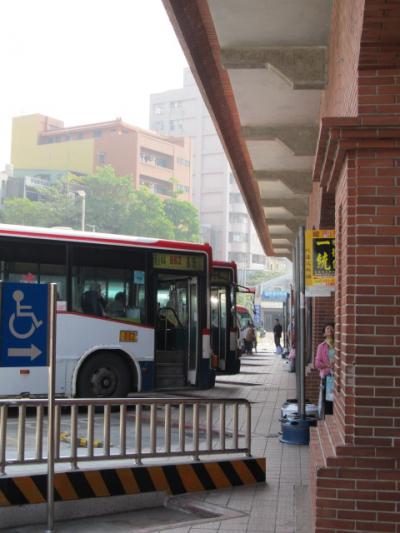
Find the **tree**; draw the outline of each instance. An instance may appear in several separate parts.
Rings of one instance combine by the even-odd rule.
[[[46,227],[58,225],[58,219],[56,210],[49,204],[30,200],[25,198],[12,198],[10,199],[6,199],[4,207],[0,212],[0,216],[1,222],[9,224],[42,226]]]
[[[129,225],[130,210],[134,192],[131,180],[128,176],[122,177],[117,177],[112,166],[105,166],[98,169],[96,173],[84,176],[70,176],[70,189],[75,191],[80,189],[86,191],[86,223],[95,226],[97,231],[120,234],[121,233],[126,233]],[[75,203],[80,204],[77,198]]]
[[[82,202],[75,192],[82,190],[86,192],[85,211],[87,227],[93,226],[101,232],[190,241],[199,242],[199,224],[197,210],[188,202],[174,198],[163,200],[145,187],[135,191],[130,176],[118,177],[110,165],[98,169],[96,173],[84,176],[69,174],[49,187],[40,187],[39,192],[40,201],[35,202],[23,199],[7,200],[5,207],[0,213],[1,221],[8,223],[42,226],[65,226],[80,230],[82,213]]]
[[[129,209],[129,215],[127,225],[127,233],[132,235],[170,239],[174,239],[174,228],[172,222],[166,217],[162,200],[157,195],[153,193],[146,187],[143,187],[133,193]]]
[[[192,204],[186,201],[174,198],[164,200],[164,208],[166,216],[171,222],[174,228],[174,238],[181,241],[198,242],[200,241],[200,228],[198,211]]]

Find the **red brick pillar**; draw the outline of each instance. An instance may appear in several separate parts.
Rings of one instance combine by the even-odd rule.
[[[326,157],[321,169],[321,184],[336,191],[336,280],[335,307],[336,329],[336,352],[334,416],[319,424],[312,437],[311,485],[313,489],[317,532],[371,531],[388,532],[400,531],[400,410],[400,199],[400,117],[391,115],[383,117],[379,114],[347,119],[326,119],[323,124],[324,146],[321,152],[336,154],[330,162]],[[384,87],[400,93],[400,69],[385,75],[379,70],[361,72],[360,87],[369,82],[378,93]],[[390,110],[400,109],[400,101],[390,105]],[[374,110],[390,104],[377,103]],[[368,99],[368,111],[374,100]],[[376,102],[383,102],[378,95]]]
[[[400,532],[400,247],[400,2],[391,0],[370,0],[351,2],[338,0],[334,4],[334,22],[331,34],[330,78],[323,109],[327,115],[335,118],[323,118],[313,179],[319,182],[325,194],[335,193],[336,263],[335,320],[336,324],[335,391],[334,413],[311,432],[310,485],[317,533],[362,532]]]

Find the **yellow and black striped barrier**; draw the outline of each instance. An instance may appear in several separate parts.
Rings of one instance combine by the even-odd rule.
[[[139,466],[131,468],[120,468],[66,472],[55,474],[54,484],[55,488],[55,501],[63,501],[99,497],[136,494],[148,492],[163,491],[172,495],[238,486],[251,485],[260,482],[265,482],[266,463],[264,458],[247,458],[193,463],[170,464],[161,466]],[[47,475],[32,475],[0,478],[0,507],[16,505],[46,503],[47,493]]]

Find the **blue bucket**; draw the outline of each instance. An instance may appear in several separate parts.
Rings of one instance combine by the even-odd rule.
[[[312,420],[307,419],[291,418],[281,420],[282,435],[280,439],[280,442],[288,444],[303,445],[309,445],[310,435],[309,427]]]

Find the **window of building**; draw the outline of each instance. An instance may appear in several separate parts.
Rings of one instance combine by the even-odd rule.
[[[178,109],[182,107],[183,103],[183,102],[178,100],[176,101],[171,101],[170,104],[170,108],[171,110]]]
[[[246,260],[246,254],[242,252],[229,252],[228,255],[230,261],[234,261],[238,263],[245,262]]]
[[[164,106],[161,104],[155,104],[153,107],[153,111],[155,115],[161,115],[164,111]]]
[[[172,196],[174,191],[173,190],[173,185],[171,182],[158,179],[148,176],[144,175],[140,175],[139,184],[146,187],[156,194],[167,196]]]
[[[247,234],[243,233],[235,232],[229,232],[229,242],[245,242],[247,239]]]
[[[186,159],[182,158],[177,157],[179,158],[177,158],[177,163],[182,166],[189,167],[190,165],[190,161]]]
[[[96,138],[100,138],[102,135],[102,131],[100,129],[97,129],[93,130],[93,137]]]
[[[176,191],[180,193],[189,193],[189,189],[190,190],[188,186],[180,184],[177,184],[176,187]]]
[[[242,202],[242,198],[240,193],[230,193],[230,203],[240,203]]]
[[[105,152],[99,152],[98,155],[98,164],[101,165],[105,165],[106,163],[106,156]]]
[[[170,129],[171,131],[175,131],[182,132],[183,130],[183,121],[181,120],[170,120]]]
[[[238,213],[230,212],[229,215],[229,222],[232,223],[246,223],[248,219],[248,216],[244,213]]]
[[[173,169],[173,159],[171,156],[158,152],[144,148],[141,148],[140,153],[140,159],[142,163],[159,167]]]
[[[266,258],[265,255],[261,254],[252,254],[252,262],[255,263],[264,265],[265,263]]]

